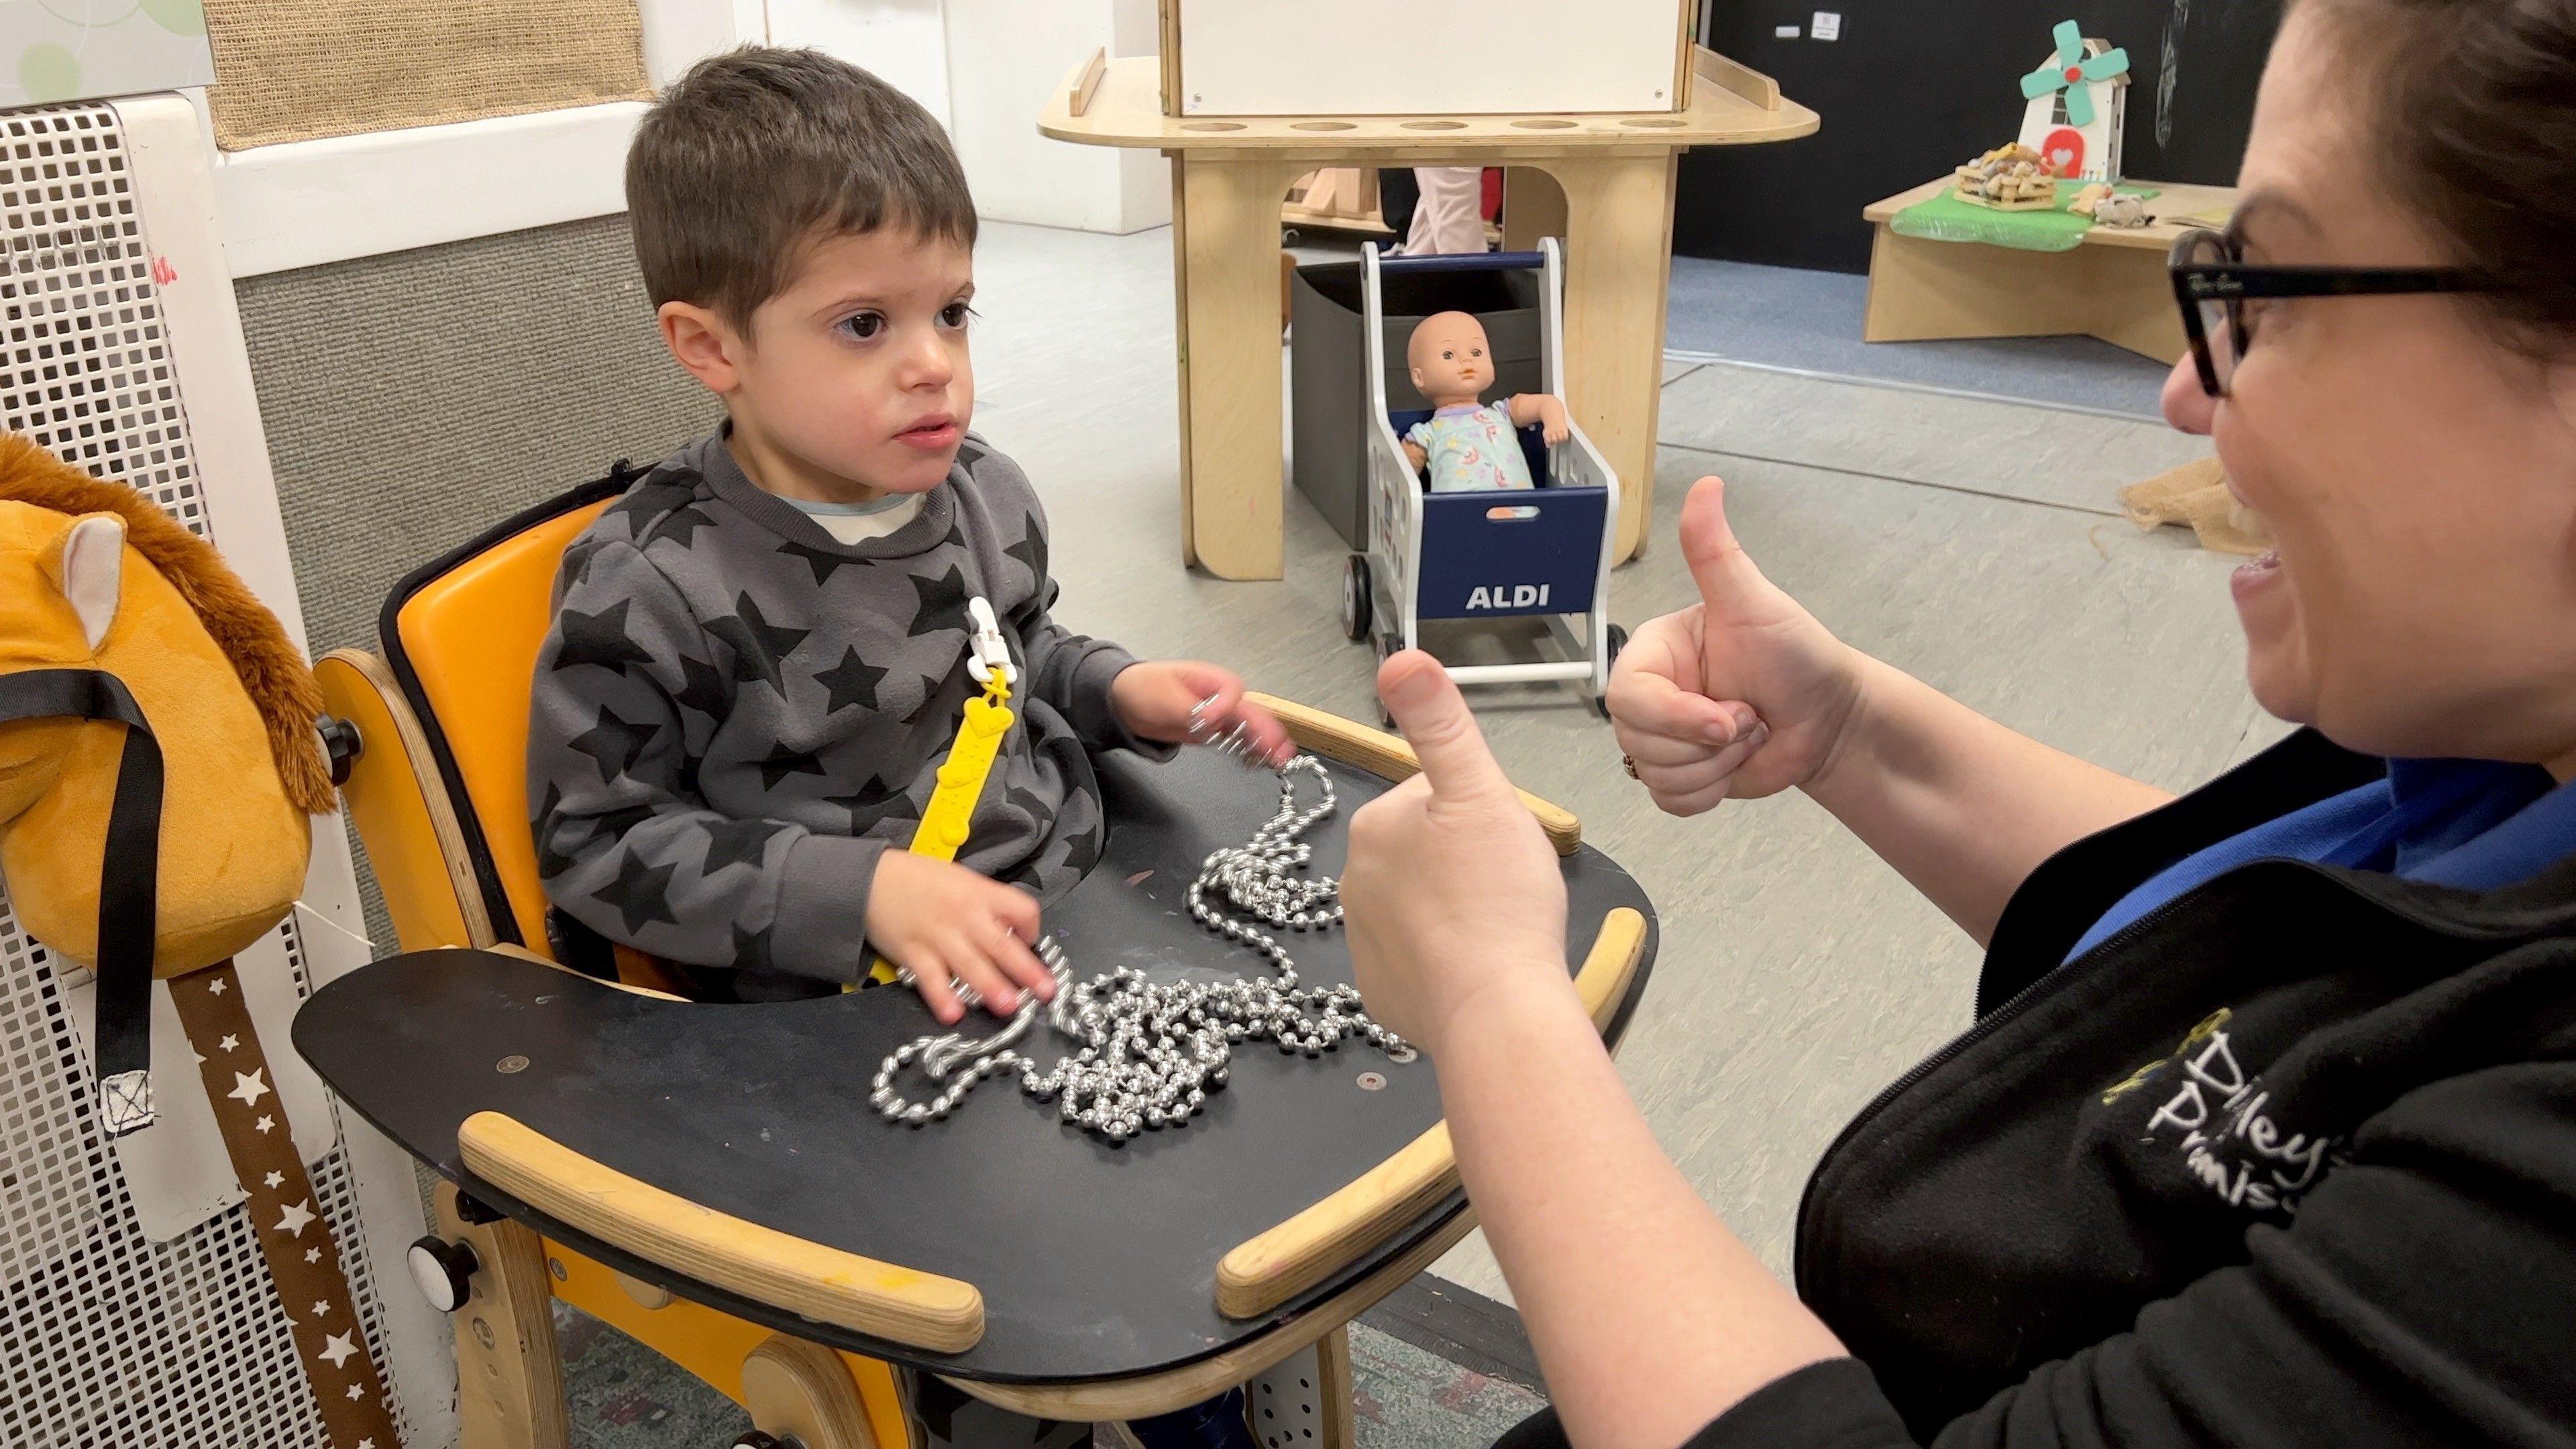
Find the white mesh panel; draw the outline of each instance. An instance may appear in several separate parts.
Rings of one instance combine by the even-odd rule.
[[[101,1132],[89,1062],[68,1020],[60,978],[48,953],[23,934],[0,896],[0,1445],[30,1449],[327,1449],[285,1318],[240,1206],[163,1245],[144,1240],[116,1154]],[[137,487],[200,535],[206,532],[204,506],[116,118],[105,105],[80,105],[0,115],[0,426],[25,433],[84,470]],[[380,1296],[372,1279],[346,1156],[336,1152],[313,1172],[376,1362],[386,1364]],[[292,921],[281,927],[300,995],[312,988]],[[390,1395],[400,1428],[410,1435],[399,1392]]]

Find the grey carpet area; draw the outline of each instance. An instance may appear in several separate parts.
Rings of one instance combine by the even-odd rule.
[[[1721,359],[2155,417],[2165,367],[2106,342],[2081,336],[1874,343],[1861,341],[1868,282],[1864,276],[1676,256],[1672,268],[1666,347],[1672,351]]]

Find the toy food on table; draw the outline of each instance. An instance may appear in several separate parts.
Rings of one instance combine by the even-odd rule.
[[[2002,210],[2052,209],[2056,200],[2055,179],[2041,153],[2016,143],[1992,150],[1956,169],[1954,193],[1962,202]]]

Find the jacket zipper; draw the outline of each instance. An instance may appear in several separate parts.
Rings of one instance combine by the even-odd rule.
[[[1793,1280],[1802,1276],[1804,1230],[1826,1168],[1858,1132],[1895,1099],[1935,1071],[2009,1023],[2039,995],[2082,961],[2125,945],[2183,909],[2201,891],[2216,883],[2215,879],[2162,904],[2104,940],[2082,956],[2060,962],[1885,1087],[1845,1125],[1821,1155],[1805,1187],[1794,1223]],[[2425,910],[2410,901],[2388,898],[2361,888],[2346,875],[2308,862],[2283,859],[2256,863],[2274,867],[2291,867],[2322,878],[2411,923],[2453,934],[2481,935],[2491,933],[2461,930],[2460,923]],[[2527,930],[2498,933],[2508,935],[2527,934]]]

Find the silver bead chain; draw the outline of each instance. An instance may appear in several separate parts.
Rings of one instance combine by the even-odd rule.
[[[1003,1031],[975,1041],[954,1032],[917,1038],[884,1059],[872,1082],[871,1103],[887,1122],[918,1126],[945,1118],[985,1077],[1016,1070],[1025,1095],[1057,1104],[1060,1119],[1118,1143],[1147,1130],[1184,1125],[1227,1080],[1234,1044],[1268,1039],[1284,1054],[1317,1058],[1351,1038],[1365,1039],[1397,1061],[1413,1060],[1413,1049],[1367,1015],[1354,986],[1301,987],[1292,957],[1271,931],[1326,930],[1342,920],[1336,879],[1303,875],[1313,850],[1298,837],[1337,809],[1335,789],[1320,759],[1303,754],[1278,767],[1280,807],[1245,845],[1212,852],[1187,892],[1190,914],[1208,929],[1265,956],[1277,975],[1253,980],[1155,982],[1136,968],[1123,966],[1078,983],[1052,936],[1035,947],[1058,989],[1044,1006],[1031,994]],[[1043,1009],[1049,1027],[1080,1044],[1049,1069],[1015,1048]],[[1244,761],[1260,763],[1241,724],[1220,733],[1202,729],[1193,710],[1192,738]],[[898,1076],[915,1067],[938,1088],[924,1099],[908,1099],[897,1087]],[[1298,803],[1298,779],[1311,776],[1321,794],[1311,806]],[[970,1008],[981,1003],[962,981],[956,993]]]

